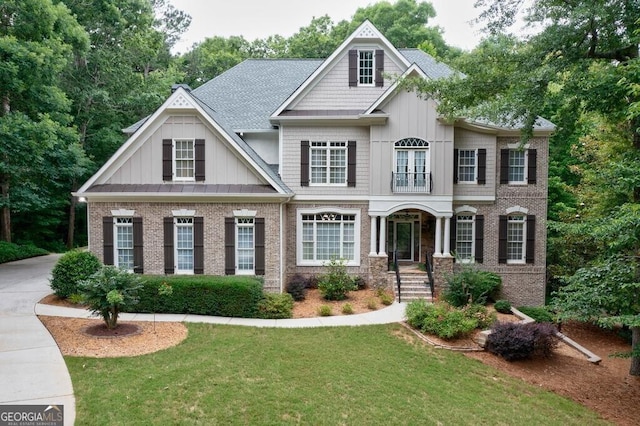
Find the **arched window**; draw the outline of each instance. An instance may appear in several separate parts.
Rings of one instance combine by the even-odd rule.
[[[430,192],[430,169],[429,142],[418,138],[407,138],[399,140],[395,144],[395,167],[393,183],[393,192]]]

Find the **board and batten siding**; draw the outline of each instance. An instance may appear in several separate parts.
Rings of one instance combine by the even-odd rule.
[[[283,160],[280,166],[281,175],[286,185],[299,195],[329,195],[338,197],[342,196],[369,195],[369,127],[283,127]],[[302,140],[311,141],[356,141],[356,183],[355,187],[333,185],[329,186],[301,186],[301,144]]]
[[[394,150],[395,142],[410,137],[419,138],[429,142],[430,169],[433,179],[433,190],[431,195],[453,195],[453,172],[451,167],[453,160],[453,141],[454,135],[453,126],[443,124],[438,119],[435,102],[431,99],[425,100],[420,99],[412,93],[400,92],[387,104],[380,108],[390,115],[386,125],[380,126],[371,126],[371,169],[377,172],[371,176],[371,195],[391,195],[391,176],[395,168],[395,159]]]
[[[264,183],[235,151],[199,118],[192,115],[174,115],[167,118],[160,126],[150,133],[138,148],[124,164],[117,169],[105,183],[112,184],[163,184],[162,165],[162,139],[182,138],[205,139],[205,179],[203,183],[216,184],[260,184]]]
[[[363,87],[349,87],[349,64],[348,51],[345,51],[343,56],[339,60],[305,96],[293,106],[293,110],[365,110],[389,88],[390,81],[385,79],[382,87],[369,86]],[[384,70],[385,74],[399,75],[403,72],[389,57],[385,51]],[[381,46],[352,46],[351,49],[380,49]]]
[[[459,150],[486,149],[486,184],[466,183],[458,183],[454,185],[454,196],[462,196],[466,197],[473,196],[496,196],[496,172],[497,168],[496,161],[496,136],[494,135],[480,133],[465,129],[455,128],[454,148]],[[454,164],[452,161],[452,168]]]

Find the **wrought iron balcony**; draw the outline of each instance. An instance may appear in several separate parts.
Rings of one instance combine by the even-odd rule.
[[[429,173],[396,173],[392,172],[391,188],[393,193],[424,193],[426,194],[431,193],[433,184],[431,174]]]

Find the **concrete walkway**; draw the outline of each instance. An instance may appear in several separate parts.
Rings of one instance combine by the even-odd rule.
[[[64,405],[65,425],[73,425],[75,420],[75,401],[71,380],[63,358],[53,338],[35,315],[58,316],[80,318],[93,318],[88,310],[39,304],[39,300],[52,292],[49,285],[50,272],[61,255],[51,255],[0,264],[0,383],[0,405]],[[191,322],[260,327],[281,327],[290,328],[336,326],[354,326],[391,323],[405,320],[405,304],[396,302],[389,307],[363,314],[299,319],[268,320],[192,315],[155,314],[155,321]],[[153,314],[121,314],[120,319],[126,321],[154,321]]]
[[[48,280],[53,266],[60,255],[51,255],[0,264],[0,383],[0,404],[23,405],[64,405],[65,425],[73,425],[75,418],[75,402],[71,380],[63,358],[53,338],[35,315],[34,307],[39,300],[51,292]]]

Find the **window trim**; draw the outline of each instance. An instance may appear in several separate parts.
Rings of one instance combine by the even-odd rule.
[[[174,215],[173,220],[173,234],[174,242],[173,246],[174,258],[174,275],[194,275],[195,273],[195,217],[183,215]],[[189,227],[191,230],[191,248],[192,268],[189,270],[179,268],[178,243],[178,229],[180,226],[185,227]],[[190,224],[179,224],[179,220],[190,220]]]
[[[522,150],[509,148],[508,165],[508,173],[507,180],[509,185],[528,185],[528,149],[524,149]],[[516,152],[523,152],[523,179],[515,181],[511,180],[511,155]]]
[[[458,157],[456,166],[457,170],[457,174],[458,178],[456,183],[464,185],[477,185],[478,181],[478,170],[479,166],[478,155],[478,149],[469,149],[459,148],[458,151]],[[462,152],[471,152],[472,150],[474,153],[473,175],[474,174],[473,180],[462,180],[462,174],[460,168],[462,167],[461,164]]]
[[[348,186],[349,174],[349,148],[348,150],[349,141],[335,140],[333,141],[328,140],[324,141],[309,141],[309,186],[325,187],[327,186],[340,187],[344,187]],[[330,182],[331,178],[331,168],[338,168],[331,165],[331,151],[342,151],[344,154],[344,166],[338,166],[344,169],[344,182],[334,183]],[[325,166],[314,166],[313,159],[314,158],[313,153],[314,150],[320,150],[324,151],[326,161]],[[324,167],[326,175],[326,178],[324,182],[314,182],[314,176],[313,171],[314,167],[319,168]],[[324,144],[324,146],[314,146],[314,144]],[[343,144],[340,146],[333,146],[330,144]]]
[[[113,249],[114,253],[113,254],[114,258],[113,265],[117,267],[125,270],[128,272],[133,273],[135,266],[135,252],[134,235],[133,216],[125,215],[127,216],[117,216],[113,215],[113,242],[114,240]],[[119,247],[118,232],[119,228],[129,228],[131,235],[131,247],[129,248],[123,249]],[[125,268],[120,265],[120,257],[118,251],[120,250],[130,250],[132,263],[131,268]],[[124,220],[128,222],[119,222]]]
[[[375,72],[376,74],[376,49],[373,48],[369,49],[358,49],[357,60],[357,87],[375,87],[376,83]],[[367,53],[367,52],[371,54],[371,73],[369,77],[372,81],[369,83],[362,83],[363,76],[361,72],[364,69],[361,67],[362,59],[362,54]]]
[[[506,241],[507,247],[507,253],[506,264],[522,265],[526,264],[527,234],[527,214],[520,211],[514,211],[507,214],[507,237]],[[509,239],[509,225],[515,223],[522,224],[522,240],[520,241],[520,245],[521,249],[520,258],[516,259],[509,259],[509,244],[514,242]],[[517,220],[511,219],[516,217],[520,219]]]
[[[465,211],[455,212],[456,227],[455,244],[456,263],[467,264],[475,264],[476,235],[476,216],[475,212]],[[457,250],[459,225],[462,223],[471,223],[471,237],[470,241],[465,242],[470,242],[471,246],[471,254],[469,258],[460,258]],[[459,216],[464,216],[469,217],[472,219],[461,221],[459,218]]]
[[[196,182],[196,138],[172,138],[172,171],[173,181],[180,182]],[[177,142],[191,142],[191,147],[192,157],[190,161],[192,162],[192,168],[191,166],[192,173],[192,177],[177,177],[177,165],[178,159],[176,153],[177,146]],[[179,161],[189,161],[182,159]]]
[[[255,212],[253,215],[241,216],[235,216],[234,221],[235,225],[234,229],[235,235],[235,275],[255,275],[256,265],[256,229]],[[252,254],[252,259],[253,269],[240,269],[239,261],[240,257],[240,250],[247,251],[250,249],[242,249],[239,246],[239,230],[244,227],[244,228],[252,228],[252,246],[251,250]],[[251,221],[250,226],[246,224],[240,223],[242,221]]]
[[[303,221],[302,219],[304,215],[314,215],[322,213],[333,213],[343,215],[354,215],[354,238],[353,259],[345,262],[345,266],[360,266],[360,249],[361,243],[360,239],[361,219],[361,209],[346,209],[327,206],[326,207],[307,209],[297,209],[296,214],[296,262],[297,266],[324,266],[328,260],[314,260],[304,259],[303,246]],[[318,242],[314,241],[314,258],[317,243]]]

